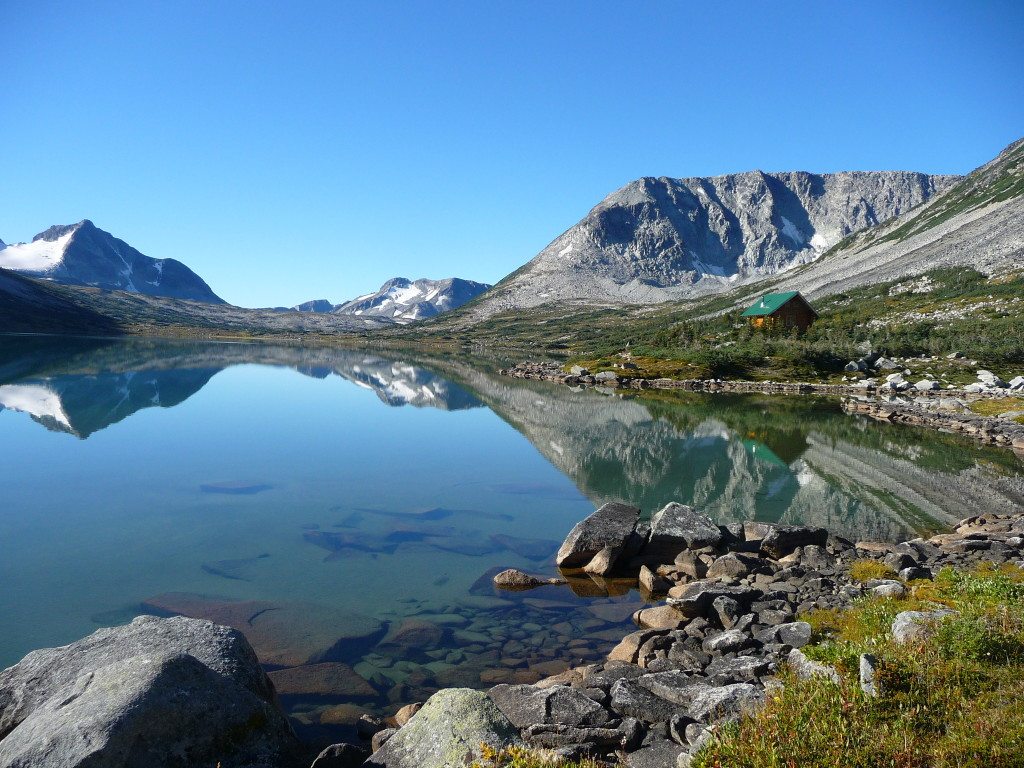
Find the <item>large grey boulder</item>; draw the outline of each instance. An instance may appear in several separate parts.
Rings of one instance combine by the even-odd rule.
[[[897,614],[891,626],[891,633],[895,641],[900,644],[904,644],[924,640],[945,617],[955,615],[957,612],[947,609],[937,609],[929,611],[904,611]]]
[[[489,697],[514,726],[523,729],[532,725],[556,723],[574,727],[593,727],[606,725],[610,718],[607,711],[597,702],[583,694],[579,689],[563,685],[558,685],[543,689],[530,685],[497,685],[488,692]]]
[[[605,504],[579,523],[572,529],[556,554],[556,564],[561,567],[570,568],[581,568],[589,564],[592,559],[608,547],[616,556],[628,543],[636,527],[641,512],[638,508],[615,502],[610,502]]]
[[[11,768],[56,766],[91,768],[184,766],[220,763],[222,767],[290,765],[299,747],[249,644],[237,631],[195,619],[141,617],[124,627],[103,629],[71,645],[32,652],[20,663],[0,673],[0,767]]]
[[[442,690],[432,696],[407,724],[385,742],[383,746],[368,759],[365,765],[392,768],[460,768],[480,759],[480,747],[482,743],[497,747],[521,743],[518,730],[483,691],[454,688]]]
[[[649,540],[641,553],[645,562],[661,564],[672,563],[677,555],[684,550],[715,546],[722,540],[723,534],[710,518],[691,507],[673,502],[667,505],[652,516]]]

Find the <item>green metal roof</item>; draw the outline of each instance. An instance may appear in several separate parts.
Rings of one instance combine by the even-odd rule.
[[[764,316],[772,314],[793,298],[798,295],[799,291],[791,291],[780,293],[772,293],[766,294],[742,313],[743,317]]]

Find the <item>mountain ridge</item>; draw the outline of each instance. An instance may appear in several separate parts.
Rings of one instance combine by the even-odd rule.
[[[492,287],[487,284],[455,277],[436,280],[424,278],[413,280],[403,277],[395,277],[386,281],[378,291],[361,295],[350,301],[334,304],[324,298],[308,301],[291,308],[301,312],[327,313],[384,319],[400,324],[410,323],[439,315],[457,308],[472,300]]]
[[[683,299],[714,293],[813,261],[850,234],[885,221],[917,206],[961,178],[902,171],[850,171],[828,174],[750,171],[709,177],[641,177],[616,190],[595,206],[582,220],[557,237],[535,257],[498,283],[492,292],[471,307],[475,318],[482,319],[502,311],[556,302],[592,302],[616,304],[641,304]]]

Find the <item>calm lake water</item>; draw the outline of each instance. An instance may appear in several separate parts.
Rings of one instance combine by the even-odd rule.
[[[835,401],[806,398],[678,394],[620,396],[497,377],[494,364],[439,359],[415,361],[372,352],[243,344],[78,341],[0,336],[0,584],[0,668],[35,648],[62,644],[144,612],[200,616],[243,629],[266,664],[301,734],[315,742],[343,737],[364,708],[389,712],[442,686],[530,681],[608,652],[644,598],[628,584],[591,582],[510,595],[492,590],[489,574],[506,566],[553,575],[552,555],[570,527],[605,500],[623,499],[651,512],[671,500],[695,504],[723,523],[750,519],[821,524],[852,539],[901,539],[976,513],[1021,504],[1022,463],[1015,455],[934,433],[864,421],[841,414]]]

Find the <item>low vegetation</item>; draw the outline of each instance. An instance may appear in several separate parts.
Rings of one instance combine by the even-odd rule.
[[[852,579],[859,582],[866,582],[873,579],[895,578],[896,574],[892,569],[879,561],[865,558],[855,561],[851,566],[850,574]]]
[[[622,362],[620,354],[628,350],[638,368],[629,375],[652,377],[700,378],[715,377],[760,380],[841,380],[845,364],[862,356],[867,347],[893,357],[939,357],[928,365],[955,385],[974,381],[977,367],[985,367],[1003,376],[1016,376],[1024,367],[1024,272],[992,279],[970,268],[938,269],[918,278],[873,285],[811,301],[821,317],[808,331],[754,329],[740,316],[741,308],[768,290],[785,290],[784,281],[743,287],[726,295],[686,303],[643,308],[545,307],[497,315],[468,328],[458,326],[459,315],[396,332],[388,341],[439,346],[470,346],[504,350],[522,357],[561,356],[599,372]],[[945,355],[961,351],[967,359],[947,361]]]
[[[867,599],[846,612],[824,611],[810,614],[815,644],[805,650],[813,659],[833,665],[840,673],[839,685],[822,678],[802,680],[788,674],[761,711],[725,728],[693,759],[694,768],[782,768],[810,766],[925,768],[1010,768],[1024,765],[1024,731],[1020,727],[1019,703],[1024,700],[1024,570],[1012,565],[996,569],[990,566],[967,573],[944,569],[933,582],[915,582],[907,599]],[[956,610],[925,641],[899,646],[888,633],[893,619],[900,611],[932,608],[939,604]],[[860,655],[869,653],[877,657],[877,698],[862,692],[858,677]]]
[[[568,761],[542,751],[517,747],[510,747],[498,749],[485,744],[481,746],[481,761],[474,762],[470,768],[601,768],[602,764],[590,759],[585,759],[577,761]]]
[[[981,400],[975,401],[970,404],[970,408],[973,412],[983,416],[1000,416],[1007,413],[1019,413],[1024,414],[1024,398],[1014,397],[1007,397],[996,400]],[[1019,423],[1024,423],[1024,415],[1019,415],[1012,418]]]

